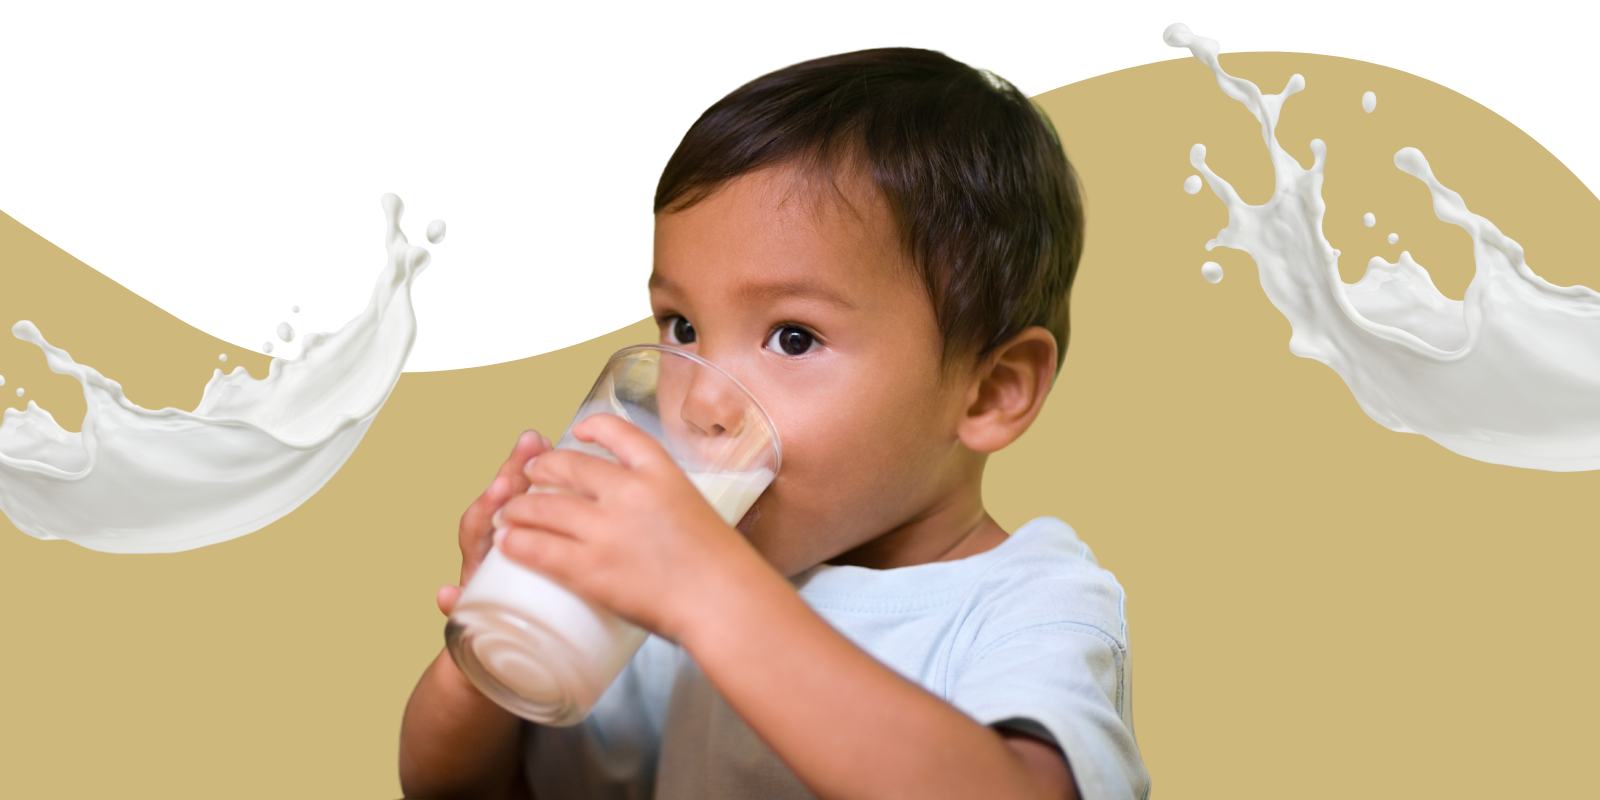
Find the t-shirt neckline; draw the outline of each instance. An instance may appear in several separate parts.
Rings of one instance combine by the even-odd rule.
[[[878,569],[849,565],[820,564],[795,576],[791,581],[807,599],[876,597],[880,598],[940,595],[968,584],[994,565],[1007,558],[1037,535],[1061,531],[1071,538],[1077,538],[1065,523],[1053,517],[1040,517],[1027,522],[993,548],[961,559],[928,563],[888,569]]]

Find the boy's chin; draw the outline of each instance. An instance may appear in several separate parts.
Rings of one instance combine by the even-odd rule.
[[[750,507],[750,508],[734,527],[742,535],[748,538],[759,516],[760,502],[759,500]]]

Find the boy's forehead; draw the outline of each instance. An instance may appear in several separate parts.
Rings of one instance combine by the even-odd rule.
[[[676,294],[713,283],[753,301],[785,295],[805,296],[849,307],[859,302],[850,296],[873,291],[886,282],[902,282],[910,272],[891,213],[877,189],[856,176],[838,175],[838,180],[791,166],[764,168],[733,179],[688,209],[656,214],[655,265],[649,287]]]
[[[755,303],[771,302],[786,298],[810,299],[836,306],[845,310],[857,310],[858,304],[847,289],[816,275],[807,275],[796,278],[752,275],[737,281],[730,287],[736,298]],[[677,294],[685,293],[693,283],[692,275],[683,283],[665,277],[658,271],[652,273],[649,285],[651,289]]]
[[[880,233],[894,224],[882,194],[861,169],[842,163],[836,166],[792,160],[754,170],[723,182],[698,203],[685,210],[661,214],[657,218],[709,217],[726,221],[730,226],[745,227],[778,226],[799,231],[824,232],[836,237],[847,228],[850,233]]]

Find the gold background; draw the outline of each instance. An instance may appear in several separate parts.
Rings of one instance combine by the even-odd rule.
[[[1090,231],[1074,303],[1074,336],[1061,380],[1034,431],[992,461],[985,489],[991,509],[1008,529],[1044,513],[1069,521],[1129,591],[1138,738],[1159,797],[1241,798],[1569,796],[1593,790],[1584,766],[1596,748],[1595,532],[1600,473],[1559,474],[1480,464],[1370,421],[1332,370],[1287,352],[1288,325],[1261,293],[1248,256],[1203,247],[1227,219],[1216,196],[1182,192],[1190,145],[1205,142],[1211,165],[1253,203],[1268,199],[1272,178],[1256,123],[1197,62],[1186,58],[1108,74],[1041,95],[1085,184]],[[358,451],[321,492],[280,522],[238,540],[172,555],[114,556],[29,537],[0,521],[0,597],[10,621],[0,682],[0,794],[20,798],[396,797],[397,723],[413,682],[443,643],[433,590],[456,577],[455,524],[526,426],[557,435],[609,352],[655,335],[645,322],[560,352],[483,368],[404,375]],[[1525,247],[1533,270],[1555,283],[1600,286],[1585,236],[1600,218],[1597,198],[1537,142],[1477,103],[1415,76],[1358,61],[1300,54],[1225,54],[1223,66],[1276,92],[1297,71],[1309,87],[1286,104],[1278,139],[1307,165],[1312,137],[1328,142],[1325,230],[1352,282],[1370,257],[1408,250],[1458,299],[1473,272],[1468,235],[1433,218],[1426,188],[1391,165],[1396,149],[1418,146],[1446,185]],[[34,320],[52,342],[124,385],[129,399],[148,408],[193,408],[220,352],[262,377],[268,361],[196,331],[0,215],[0,321]],[[49,373],[35,347],[0,337],[1,400],[19,408],[33,398],[74,430],[85,406],[75,381]],[[1202,261],[1219,260],[1228,276],[1213,287],[1197,274]],[[1359,109],[1365,90],[1379,97],[1375,114]],[[647,208],[648,198],[619,198],[618,208]],[[375,220],[373,264],[382,265]]]

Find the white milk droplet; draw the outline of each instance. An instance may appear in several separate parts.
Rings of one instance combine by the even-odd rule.
[[[273,350],[274,345],[271,341],[267,341],[263,343],[262,347],[263,353],[270,354]]]
[[[1362,221],[1365,226],[1370,228],[1375,226],[1376,219],[1374,214],[1370,212],[1363,215]]]
[[[1392,245],[1398,243],[1399,238],[1397,233],[1390,233],[1387,238],[1388,243]]]
[[[1375,109],[1377,100],[1375,93],[1371,91],[1366,91],[1362,97],[1362,107],[1365,112],[1371,114]]]
[[[291,307],[292,314],[293,313],[299,313],[301,308],[297,305]]]
[[[3,386],[5,382],[4,376],[0,376],[0,386]]]
[[[295,334],[294,329],[286,322],[280,322],[276,330],[276,334],[279,339],[285,342],[293,341]]]
[[[1427,185],[1436,217],[1463,229],[1473,238],[1476,270],[1462,302],[1442,296],[1424,269],[1404,251],[1394,264],[1374,257],[1361,280],[1349,285],[1339,279],[1338,252],[1328,244],[1319,224],[1327,207],[1320,194],[1328,149],[1322,140],[1312,140],[1313,165],[1306,170],[1278,144],[1274,131],[1285,99],[1306,86],[1301,75],[1294,75],[1283,92],[1265,97],[1255,84],[1226,74],[1217,62],[1218,44],[1175,24],[1163,35],[1169,45],[1186,47],[1211,70],[1224,93],[1245,105],[1260,124],[1275,176],[1275,196],[1262,205],[1249,205],[1206,165],[1203,145],[1191,149],[1191,161],[1228,209],[1228,225],[1208,245],[1244,250],[1256,261],[1263,291],[1291,324],[1290,352],[1326,363],[1339,374],[1368,416],[1393,431],[1421,433],[1455,453],[1490,463],[1556,471],[1600,470],[1600,323],[1600,294],[1583,286],[1558,287],[1537,276],[1526,264],[1523,249],[1486,219],[1469,211],[1460,195],[1439,183],[1420,151],[1407,147],[1394,154],[1395,166]]]
[[[1184,189],[1187,193],[1192,195],[1198,193],[1202,185],[1202,179],[1197,175],[1191,175],[1185,180]]]
[[[16,389],[16,396],[20,397],[24,396],[25,392],[24,388],[20,387]]]
[[[260,529],[295,509],[331,479],[358,445],[398,381],[416,335],[416,320],[410,300],[414,281],[430,262],[427,249],[410,245],[398,227],[403,205],[393,194],[384,196],[386,259],[365,309],[333,333],[306,332],[297,358],[272,360],[267,376],[259,381],[240,368],[227,375],[216,369],[194,411],[146,411],[125,398],[122,387],[48,342],[30,321],[17,322],[12,334],[41,348],[51,371],[73,377],[82,385],[87,408],[80,433],[63,430],[45,409],[32,402],[24,412],[6,408],[0,428],[0,508],[18,529],[40,539],[64,538],[90,549],[111,552],[176,552],[228,540]]]
[[[1215,262],[1205,262],[1201,268],[1201,275],[1203,279],[1212,284],[1216,284],[1222,280],[1224,276],[1223,269],[1219,263]]]
[[[445,221],[438,219],[430,221],[426,229],[426,237],[430,243],[438,243],[445,237],[446,229]]]
[[[224,362],[228,361],[228,357],[226,353],[218,355],[219,361]]]

